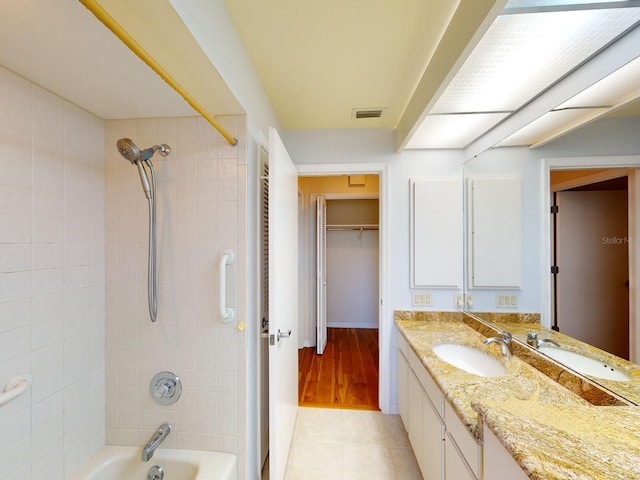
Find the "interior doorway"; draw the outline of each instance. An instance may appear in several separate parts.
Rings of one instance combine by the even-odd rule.
[[[299,177],[299,187],[305,206],[306,218],[302,223],[301,244],[302,272],[301,285],[305,294],[302,299],[303,307],[299,343],[299,404],[330,407],[378,409],[379,365],[378,333],[379,311],[379,175],[332,175],[320,177]]]
[[[552,213],[552,328],[625,359],[629,360],[629,254],[630,244],[628,220],[628,181],[626,170],[571,170],[551,172]]]

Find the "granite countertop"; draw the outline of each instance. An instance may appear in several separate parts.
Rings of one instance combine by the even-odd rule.
[[[531,479],[625,479],[640,478],[640,408],[628,406],[595,406],[563,387],[516,356],[508,360],[503,358],[498,345],[485,346],[481,342],[486,337],[464,323],[445,315],[437,320],[414,320],[411,315],[396,314],[397,327],[422,362],[460,418],[477,440],[482,441],[482,424],[486,423]],[[486,351],[502,361],[510,373],[499,377],[480,377],[463,371],[439,359],[433,352],[432,347],[442,343],[459,343]]]
[[[602,362],[614,366],[631,376],[631,381],[616,381],[593,377],[594,382],[635,404],[640,406],[640,368],[633,363],[590,345],[563,334],[534,323],[501,323],[495,322],[495,327],[511,332],[513,336],[526,344],[526,336],[528,332],[539,331],[539,338],[549,338],[557,341],[563,349],[587,355]]]

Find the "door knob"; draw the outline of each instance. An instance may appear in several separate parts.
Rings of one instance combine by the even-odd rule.
[[[283,338],[289,338],[291,334],[291,330],[286,331],[284,332],[279,329],[278,330],[276,335],[270,334],[267,332],[262,332],[260,337],[269,339],[269,344],[272,345],[272,346],[276,344],[276,338],[278,342]]]
[[[277,339],[278,341],[283,338],[289,338],[291,334],[291,330],[284,332],[279,329],[278,330],[277,335]]]

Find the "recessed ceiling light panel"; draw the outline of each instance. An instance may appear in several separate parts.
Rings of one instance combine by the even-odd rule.
[[[422,123],[405,148],[410,149],[443,149],[464,148],[474,140],[487,131],[507,116],[509,113],[487,113],[485,114],[467,114],[433,115],[428,116]]]
[[[510,146],[527,146],[535,144],[552,135],[571,131],[575,125],[581,125],[589,118],[593,118],[599,115],[607,109],[605,108],[593,108],[591,109],[579,109],[552,111],[545,114],[510,136],[496,145],[497,147]]]
[[[640,97],[640,56],[636,59],[606,77],[597,83],[576,95],[556,108],[561,109],[594,106],[605,106],[612,107],[635,98]]]
[[[640,8],[636,7],[518,14],[499,16],[434,106],[431,113],[515,111],[609,43],[640,20]]]

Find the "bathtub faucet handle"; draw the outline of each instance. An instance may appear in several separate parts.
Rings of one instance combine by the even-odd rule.
[[[149,391],[154,401],[162,405],[170,405],[176,402],[181,397],[182,387],[180,379],[173,372],[160,372],[154,376],[149,386]]]
[[[175,384],[168,382],[156,385],[154,393],[156,398],[163,399],[172,396],[172,391],[175,387]]]

